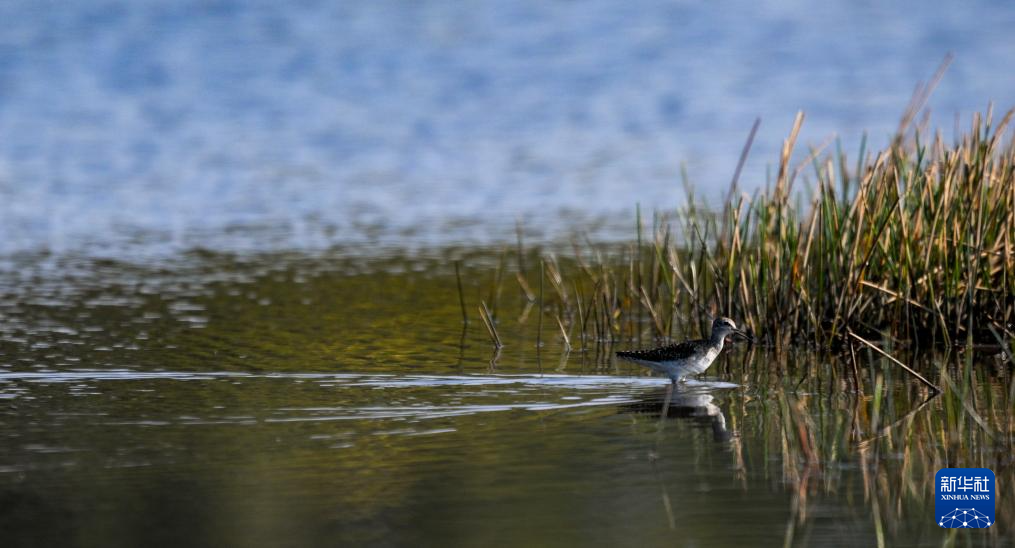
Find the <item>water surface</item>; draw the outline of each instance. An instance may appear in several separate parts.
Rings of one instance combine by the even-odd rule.
[[[379,544],[610,545],[625,543],[708,545],[919,545],[952,541],[1009,546],[1015,507],[1002,494],[995,526],[988,531],[946,532],[933,521],[932,481],[938,467],[987,465],[996,472],[999,486],[1012,485],[1011,367],[993,355],[977,354],[968,370],[959,356],[920,357],[921,369],[935,380],[941,363],[954,386],[936,399],[881,360],[861,356],[861,395],[841,358],[802,352],[780,357],[738,344],[701,379],[667,396],[667,382],[614,359],[591,340],[586,351],[565,352],[548,308],[540,349],[534,345],[538,322],[516,285],[504,284],[496,308],[505,348],[497,356],[475,318],[463,333],[450,258],[368,263],[337,256],[222,256],[203,253],[182,257],[177,271],[153,271],[119,263],[79,261],[59,266],[65,277],[33,275],[54,267],[52,257],[21,258],[19,275],[4,275],[0,352],[0,526],[6,545],[288,545]],[[466,298],[472,306],[491,288],[483,269],[465,269]]]

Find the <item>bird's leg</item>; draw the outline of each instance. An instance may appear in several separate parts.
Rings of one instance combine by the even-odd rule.
[[[671,383],[671,384],[667,386],[666,394],[660,416],[660,427],[663,422],[668,416],[669,409],[675,385],[675,383]]]

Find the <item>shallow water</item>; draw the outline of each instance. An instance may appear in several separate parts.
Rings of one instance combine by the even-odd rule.
[[[968,371],[956,355],[918,358],[926,375],[936,379],[942,363],[954,386],[936,399],[885,363],[869,356],[861,358],[861,395],[840,357],[805,353],[779,357],[738,344],[704,378],[677,389],[663,415],[667,383],[596,349],[564,353],[550,309],[543,324],[542,348],[534,346],[538,322],[515,284],[504,283],[496,308],[505,348],[496,356],[475,317],[463,334],[450,258],[368,262],[337,256],[278,255],[235,257],[201,253],[181,257],[177,270],[156,271],[118,263],[48,257],[20,258],[19,269],[0,276],[4,298],[0,322],[0,525],[5,545],[262,545],[376,544],[607,545],[639,543],[701,545],[918,545],[948,541],[1010,546],[1015,505],[1002,495],[996,525],[987,531],[946,532],[933,522],[933,474],[942,466],[989,466],[1003,487],[1013,482],[1010,367],[990,354],[976,355]],[[482,270],[466,269],[464,280],[470,309],[490,288]],[[493,254],[469,262],[497,261]]]

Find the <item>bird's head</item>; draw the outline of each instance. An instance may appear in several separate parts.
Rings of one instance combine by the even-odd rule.
[[[713,321],[712,330],[713,337],[720,337],[724,338],[729,335],[734,334],[739,335],[751,341],[752,337],[743,331],[737,328],[735,323],[730,319],[726,317],[718,317]]]

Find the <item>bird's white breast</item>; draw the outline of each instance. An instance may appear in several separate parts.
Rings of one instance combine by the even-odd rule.
[[[710,346],[696,365],[695,363],[695,369],[701,372],[708,368],[720,353],[723,348],[720,346]]]

